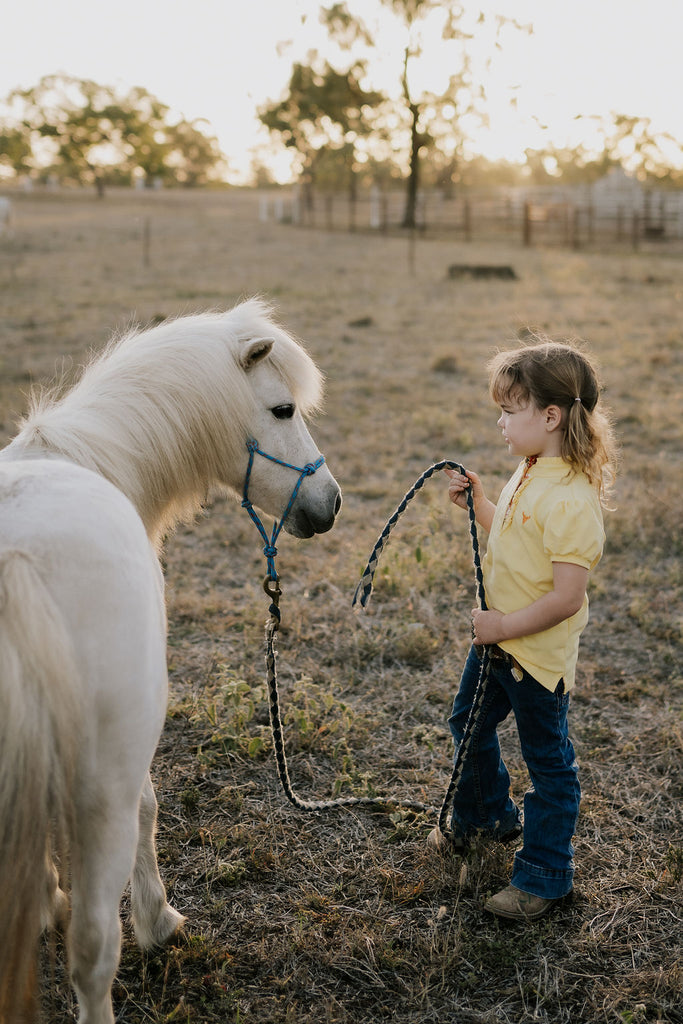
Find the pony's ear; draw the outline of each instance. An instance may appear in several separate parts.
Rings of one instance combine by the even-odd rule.
[[[240,361],[243,368],[247,371],[268,355],[273,345],[273,339],[259,338],[261,339],[251,339],[246,345],[240,356]]]

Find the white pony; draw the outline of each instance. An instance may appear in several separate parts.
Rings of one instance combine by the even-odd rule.
[[[189,316],[123,337],[87,366],[78,383],[66,394],[36,398],[17,436],[0,455],[0,1022],[17,1021],[32,1003],[33,966],[40,927],[68,916],[67,882],[71,890],[68,947],[81,1024],[113,1024],[111,989],[120,954],[120,898],[129,879],[135,935],[142,947],[166,941],[185,920],[168,903],[158,870],[154,842],[157,805],[148,771],[164,721],[167,695],[165,612],[162,575],[156,555],[166,533],[181,517],[192,515],[214,486],[241,494],[249,459],[247,440],[254,438],[265,453],[301,468],[320,457],[303,419],[321,400],[321,376],[307,353],[273,321],[265,304],[252,299],[225,313]],[[342,502],[339,487],[325,465],[303,479],[284,528],[303,538],[331,529]],[[292,469],[256,456],[249,483],[249,499],[270,515],[281,517],[297,479]]]

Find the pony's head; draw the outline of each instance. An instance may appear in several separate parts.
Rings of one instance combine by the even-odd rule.
[[[254,332],[254,326],[237,338],[235,353],[245,379],[250,400],[244,407],[243,435],[248,433],[242,454],[232,468],[232,478],[225,481],[234,491],[243,488],[249,462],[249,443],[256,441],[258,450],[249,467],[248,499],[255,505],[276,518],[281,518],[287,507],[303,467],[315,465],[321,456],[306,425],[306,417],[321,405],[322,381],[318,369],[303,349],[269,319],[261,319],[261,331]],[[302,479],[294,501],[284,523],[284,529],[297,537],[305,538],[330,530],[341,507],[341,490],[325,463]],[[244,305],[259,318],[264,316],[263,306],[253,301]]]
[[[52,452],[104,475],[129,497],[137,509],[155,546],[178,521],[193,516],[212,488],[226,488],[241,497],[249,461],[247,442],[254,438],[263,452],[297,467],[316,462],[320,454],[306,426],[306,417],[321,405],[322,374],[304,349],[272,319],[268,305],[254,298],[226,312],[179,317],[143,331],[133,331],[116,340],[86,368],[76,386],[57,398],[46,392],[36,398],[21,431],[10,447],[17,453]],[[341,490],[325,464],[303,480],[283,528],[302,538],[331,529],[341,505]],[[249,486],[249,500],[265,513],[279,519],[289,503],[297,478],[293,470],[259,457],[254,461]]]

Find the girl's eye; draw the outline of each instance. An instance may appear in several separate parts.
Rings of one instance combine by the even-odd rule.
[[[295,410],[295,406],[292,404],[283,404],[270,409],[275,418],[281,420],[291,419],[293,417]]]

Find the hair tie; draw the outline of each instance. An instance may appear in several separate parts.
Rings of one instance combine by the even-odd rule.
[[[574,400],[576,402],[580,402],[578,403],[582,404],[582,400],[580,396],[576,396]]]

